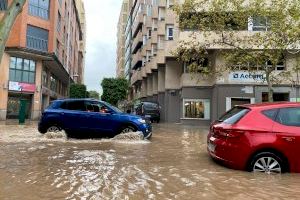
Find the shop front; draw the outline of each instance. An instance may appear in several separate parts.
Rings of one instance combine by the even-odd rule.
[[[26,119],[30,119],[32,114],[31,112],[33,104],[33,99],[36,86],[33,84],[24,83],[9,81],[9,88],[7,106],[7,113],[6,115],[7,119],[18,119],[20,114],[21,106],[25,106],[24,111],[25,109],[25,117]],[[21,104],[21,99],[25,103]]]

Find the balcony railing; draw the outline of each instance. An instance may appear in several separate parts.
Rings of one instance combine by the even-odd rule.
[[[26,47],[32,49],[40,51],[47,52],[48,50],[48,40],[45,40],[38,38],[30,36],[27,36],[27,42]]]

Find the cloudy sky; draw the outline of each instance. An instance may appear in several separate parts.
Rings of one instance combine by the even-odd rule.
[[[122,0],[84,0],[86,13],[87,27],[87,52],[86,56],[85,77],[85,83],[87,86],[88,90],[95,90],[100,92],[100,83],[104,77],[114,77],[115,75],[116,60],[117,24],[121,7]]]

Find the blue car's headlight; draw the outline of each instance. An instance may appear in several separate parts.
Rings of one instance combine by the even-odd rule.
[[[146,120],[142,119],[140,119],[136,120],[143,124],[146,124]]]

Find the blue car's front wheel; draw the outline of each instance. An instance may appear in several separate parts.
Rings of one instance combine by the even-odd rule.
[[[130,125],[126,126],[125,126],[121,129],[120,134],[128,133],[131,132],[135,132],[136,130],[136,128]]]

